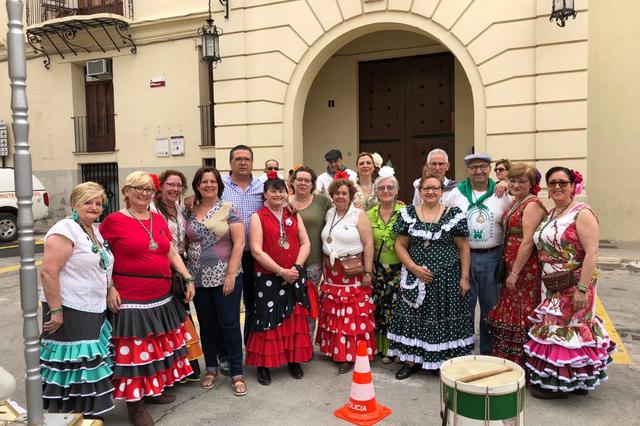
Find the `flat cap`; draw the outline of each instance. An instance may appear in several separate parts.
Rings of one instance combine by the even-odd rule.
[[[492,161],[491,157],[487,154],[483,153],[474,153],[468,155],[464,157],[464,161],[466,165],[468,165],[473,161],[484,161],[490,164]]]
[[[340,150],[336,149],[331,149],[326,153],[324,157],[326,161],[330,161],[335,160],[342,158],[342,154]]]

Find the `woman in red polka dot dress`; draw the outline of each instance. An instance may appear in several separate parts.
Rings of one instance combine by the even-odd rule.
[[[366,341],[369,358],[373,360],[376,350],[374,311],[375,307],[371,298],[371,289],[373,261],[373,234],[371,224],[366,212],[355,207],[352,203],[356,190],[352,182],[338,173],[329,187],[329,193],[335,206],[328,210],[326,217],[326,224],[321,233],[324,255],[324,281],[320,288],[322,296],[316,341],[320,346],[320,352],[339,363],[338,372],[344,374],[351,370],[355,361],[358,341]],[[347,276],[339,258],[346,256],[360,256],[363,264],[363,272],[354,276]]]
[[[255,298],[256,302],[255,323],[246,347],[246,364],[257,366],[258,382],[263,385],[271,384],[270,368],[287,364],[291,375],[295,379],[301,379],[304,374],[300,363],[309,361],[312,357],[313,351],[307,318],[309,314],[309,305],[306,283],[306,272],[303,266],[310,252],[310,244],[304,224],[299,215],[286,206],[287,192],[285,181],[277,177],[276,172],[269,172],[264,187],[265,206],[252,215],[249,230],[249,239],[251,251],[255,259]]]
[[[183,275],[188,286],[184,302],[190,302],[195,292],[192,278],[176,250],[171,245],[171,235],[166,223],[160,215],[149,211],[148,207],[155,189],[151,177],[145,172],[133,172],[127,177],[122,191],[127,207],[108,216],[100,227],[100,232],[111,246],[115,258],[113,282],[109,287],[107,304],[113,315],[113,339],[115,363],[113,381],[115,387],[114,398],[126,400],[130,419],[134,425],[153,425],[153,419],[146,410],[145,403],[168,404],[175,400],[174,395],[162,394],[165,389],[193,372],[187,358],[186,342],[190,337],[184,326],[187,315],[181,304],[171,293],[170,266]]]

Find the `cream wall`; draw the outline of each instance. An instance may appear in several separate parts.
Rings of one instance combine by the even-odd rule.
[[[456,128],[458,136],[473,142],[476,151],[487,151],[494,156],[530,161],[543,169],[558,162],[586,171],[587,139],[587,105],[589,34],[589,1],[577,0],[578,17],[562,29],[547,20],[551,5],[548,0],[511,1],[497,0],[233,0],[229,20],[224,20],[220,3],[213,1],[215,22],[225,30],[220,43],[224,61],[215,69],[217,148],[199,148],[199,120],[197,108],[200,98],[196,29],[204,23],[206,3],[193,0],[184,2],[137,0],[131,32],[139,50],[135,56],[124,50],[114,56],[118,151],[108,155],[73,156],[73,131],[70,121],[74,107],[70,61],[82,62],[104,54],[81,55],[64,60],[54,57],[50,70],[43,69],[40,57],[28,61],[34,169],[53,170],[62,167],[77,171],[79,162],[117,161],[125,168],[147,165],[198,166],[202,157],[218,157],[218,165],[224,169],[230,147],[242,142],[255,148],[257,168],[268,157],[282,158],[285,169],[308,158],[318,158],[314,151],[306,152],[307,146],[322,152],[328,147],[306,143],[303,125],[309,90],[326,63],[348,70],[350,59],[335,54],[359,37],[382,31],[400,31],[431,39],[454,54],[460,64],[455,74],[467,76],[472,103],[457,98],[457,123],[472,123],[474,131]],[[183,132],[187,139],[187,154],[184,158],[156,159],[151,146],[156,135]],[[353,151],[356,119],[338,142]],[[148,78],[166,74],[167,88],[148,90]],[[335,104],[346,107],[356,102],[337,92]],[[0,100],[0,115],[8,112],[7,84]],[[6,76],[6,61],[0,56],[0,76]],[[346,78],[339,84],[355,84],[353,79]],[[318,125],[311,134],[324,135]],[[322,108],[313,101],[308,108]],[[462,122],[461,114],[470,118]]]
[[[640,28],[635,21],[640,14],[640,2],[633,0],[623,0],[613,8],[604,2],[591,2],[589,57],[588,147],[589,153],[588,167],[590,178],[589,202],[600,217],[601,238],[640,241],[640,228],[636,225],[640,215],[637,176],[634,172],[640,163],[640,129],[638,100],[640,93],[640,56]]]

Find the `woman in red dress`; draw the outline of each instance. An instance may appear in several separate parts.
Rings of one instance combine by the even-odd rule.
[[[503,220],[506,242],[503,257],[507,266],[507,276],[496,305],[490,312],[487,319],[492,335],[492,355],[507,359],[517,363],[524,367],[526,357],[523,346],[529,339],[528,332],[532,324],[529,317],[541,299],[541,271],[536,249],[533,244],[533,233],[546,214],[546,210],[536,195],[539,189],[538,184],[540,176],[535,169],[527,165],[520,163],[512,166],[508,172],[509,193],[515,197],[512,206],[505,214]]]
[[[276,172],[270,171],[264,186],[265,206],[251,216],[249,232],[249,240],[251,251],[255,259],[256,319],[246,347],[246,364],[257,366],[258,382],[263,385],[269,385],[271,381],[269,368],[276,368],[287,364],[293,378],[301,379],[304,374],[300,363],[309,361],[312,357],[313,351],[307,319],[309,306],[306,283],[306,272],[303,266],[309,254],[310,244],[303,222],[298,214],[291,211],[286,205],[287,191],[285,181],[277,177]]]
[[[181,304],[171,293],[171,266],[182,275],[187,283],[184,303],[190,302],[195,292],[193,280],[176,249],[171,243],[172,237],[167,225],[160,214],[149,212],[149,204],[155,191],[152,179],[147,173],[138,171],[128,175],[122,190],[127,207],[108,216],[100,226],[100,232],[110,245],[115,258],[113,274],[113,283],[109,285],[107,304],[113,314],[114,376],[114,398],[126,400],[130,419],[134,425],[154,425],[153,419],[146,410],[145,403],[158,404],[172,403],[175,399],[174,395],[163,394],[164,390],[192,373],[192,369],[188,361],[186,342],[190,337],[184,326],[187,315]]]

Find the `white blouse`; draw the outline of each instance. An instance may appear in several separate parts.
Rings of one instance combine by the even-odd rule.
[[[337,212],[335,207],[330,208],[327,212],[325,220],[325,225],[321,233],[323,252],[329,256],[332,264],[337,257],[358,254],[363,252],[363,246],[357,226],[359,216],[362,211],[351,204],[351,205],[342,219]]]

